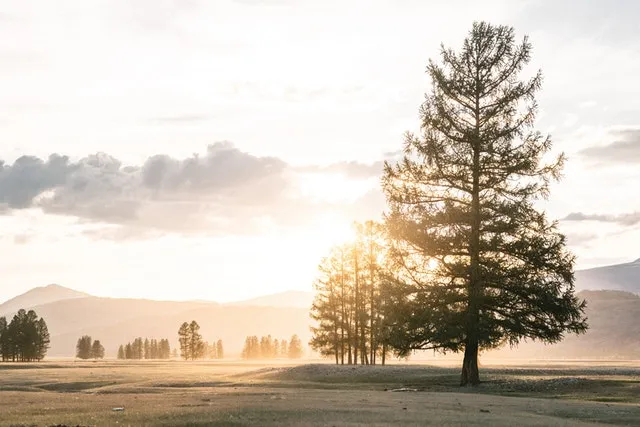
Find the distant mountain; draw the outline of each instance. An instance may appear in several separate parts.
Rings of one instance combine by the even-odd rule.
[[[54,284],[46,286],[34,288],[5,302],[0,305],[0,315],[6,315],[14,313],[23,308],[27,309],[44,304],[71,299],[87,297],[88,294]]]
[[[583,291],[578,293],[579,297],[587,301],[586,315],[589,328],[585,334],[581,335],[567,334],[564,340],[559,343],[551,345],[529,342],[522,344],[513,350],[502,349],[490,353],[494,355],[506,357],[544,359],[559,359],[563,358],[582,359],[614,358],[629,359],[640,359],[640,353],[640,297],[632,293],[620,291]]]
[[[582,270],[576,272],[576,288],[579,290],[616,290],[636,293],[640,293],[640,258],[634,262]]]
[[[228,303],[225,305],[240,306],[259,306],[282,307],[296,307],[310,309],[314,296],[314,294],[310,292],[300,291],[286,291],[278,293],[262,296],[246,300]]]

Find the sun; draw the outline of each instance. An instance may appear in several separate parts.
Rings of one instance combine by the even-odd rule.
[[[348,220],[341,215],[334,213],[324,213],[319,215],[314,221],[309,231],[317,243],[328,248],[345,243],[351,242],[355,240],[355,230],[353,226],[353,222]]]

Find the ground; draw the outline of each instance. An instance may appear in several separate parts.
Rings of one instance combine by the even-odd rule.
[[[289,366],[287,361],[265,364],[233,361],[189,362],[172,361],[158,362],[145,361],[133,362],[112,361],[88,362],[55,361],[35,364],[0,363],[0,425],[24,426],[77,425],[188,425],[195,426],[216,425],[303,426],[438,425],[537,426],[640,425],[640,362],[581,362],[510,364],[484,363],[481,372],[484,382],[478,388],[461,388],[457,386],[459,369],[446,363],[437,365],[339,366],[328,364],[304,364]]]

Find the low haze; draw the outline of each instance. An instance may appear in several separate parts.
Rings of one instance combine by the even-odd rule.
[[[555,151],[565,151],[569,158],[563,177],[544,206],[550,218],[559,219],[580,269],[629,262],[639,257],[640,198],[634,197],[640,177],[640,95],[640,40],[635,36],[639,6],[631,1],[587,2],[518,1],[450,2],[438,6],[414,0],[327,2],[277,0],[235,1],[82,1],[59,3],[41,1],[1,2],[0,25],[0,127],[2,131],[0,184],[1,272],[0,302],[42,284],[57,283],[98,296],[185,300],[234,301],[287,290],[310,291],[319,259],[346,234],[353,220],[379,219],[386,205],[379,184],[383,160],[396,159],[404,131],[418,128],[416,111],[429,84],[424,72],[428,58],[437,57],[440,43],[457,45],[473,21],[482,19],[515,26],[519,34],[528,34],[534,46],[532,65],[545,73],[537,128],[552,135]]]

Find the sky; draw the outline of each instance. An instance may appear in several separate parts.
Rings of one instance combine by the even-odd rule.
[[[386,206],[378,185],[383,161],[397,158],[405,131],[419,129],[418,108],[430,83],[424,72],[429,59],[437,59],[441,43],[458,49],[475,19],[514,26],[518,37],[529,36],[534,48],[531,66],[544,74],[537,128],[553,137],[555,152],[565,151],[569,159],[563,177],[543,206],[567,236],[579,269],[631,261],[640,257],[640,117],[640,38],[635,36],[640,6],[636,1],[531,1],[307,0],[115,0],[19,1],[0,0],[0,254],[0,302],[36,286],[55,283],[100,296],[229,301],[291,289],[310,291],[319,259],[348,233],[352,220],[379,219]]]

